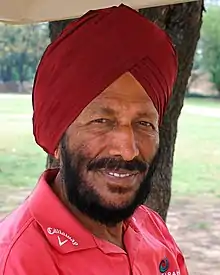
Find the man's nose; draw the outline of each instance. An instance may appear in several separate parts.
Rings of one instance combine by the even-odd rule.
[[[130,161],[132,160],[139,155],[139,151],[133,130],[131,126],[120,126],[115,129],[113,135],[111,135],[109,148],[109,154],[112,156],[118,156],[122,157],[125,161]]]

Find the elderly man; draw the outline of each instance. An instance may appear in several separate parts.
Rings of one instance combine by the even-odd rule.
[[[127,6],[121,6],[89,12],[78,20],[70,24],[56,40],[46,50],[37,70],[33,93],[33,116],[34,134],[36,141],[46,152],[54,155],[60,161],[60,169],[47,170],[41,176],[35,189],[25,202],[0,224],[0,275],[37,275],[41,274],[66,275],[160,275],[188,275],[184,259],[179,249],[162,220],[156,213],[142,205],[150,191],[150,180],[158,154],[159,140],[158,129],[170,97],[177,73],[177,57],[169,37],[155,25]]]

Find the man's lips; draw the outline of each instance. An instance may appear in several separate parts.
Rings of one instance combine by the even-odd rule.
[[[120,170],[103,170],[102,173],[108,174],[110,176],[117,178],[126,178],[138,175],[139,173],[136,171]]]
[[[104,169],[102,169],[96,172],[100,173],[103,176],[107,177],[110,181],[119,182],[126,180],[127,183],[131,181],[133,182],[137,177],[143,176],[143,173],[136,171],[131,171],[122,169],[114,170]]]
[[[108,175],[118,178],[122,178],[134,176],[134,174],[127,173],[123,173],[111,172],[107,172]]]

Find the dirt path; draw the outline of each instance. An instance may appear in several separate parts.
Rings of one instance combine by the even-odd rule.
[[[220,275],[220,199],[206,196],[198,198],[183,198],[173,199],[170,208],[167,223],[170,230],[184,254],[186,259],[190,275]],[[0,219],[14,208],[29,194],[30,190],[23,188],[5,188],[1,187],[0,192]]]
[[[170,208],[167,222],[171,232],[182,250],[185,256],[189,270],[190,275],[220,275],[220,198],[206,196],[198,198],[184,198],[173,200]]]

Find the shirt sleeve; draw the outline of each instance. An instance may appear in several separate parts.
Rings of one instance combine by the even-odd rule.
[[[3,267],[3,273],[0,272],[0,275],[49,275],[47,274],[59,275],[58,271],[51,257],[50,257],[43,251],[35,251],[33,247],[26,245],[21,246],[23,247],[13,247],[9,254],[8,255]]]
[[[154,224],[154,226],[159,230],[157,230],[159,233],[158,238],[160,238],[163,243],[168,247],[169,247],[171,251],[172,251],[176,258],[176,260],[178,264],[180,272],[181,275],[189,275],[186,265],[184,257],[179,247],[170,233],[165,223],[158,213],[157,213],[150,209],[144,207],[151,219]]]
[[[162,219],[161,218],[161,222],[163,225],[162,232],[165,238],[168,245],[173,251],[175,256],[176,256],[176,260],[178,264],[180,270],[180,274],[183,275],[189,275],[188,271],[186,266],[185,259],[182,252],[172,236],[169,231],[166,225]]]
[[[189,275],[185,262],[184,258],[181,251],[180,251],[178,247],[176,248],[177,250],[177,260],[180,270],[180,274],[183,275]]]

